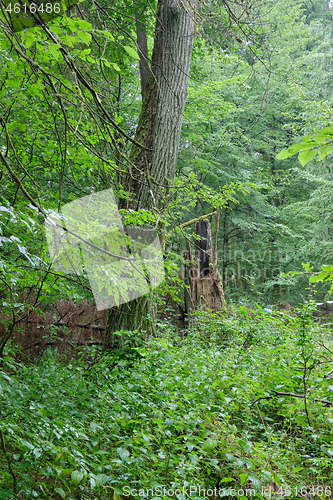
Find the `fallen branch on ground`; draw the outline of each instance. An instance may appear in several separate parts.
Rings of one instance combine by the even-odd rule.
[[[280,392],[273,390],[271,390],[271,392],[275,393],[269,396],[263,396],[256,399],[250,406],[252,406],[261,400],[269,400],[275,397],[280,396],[287,396],[299,398],[304,399],[305,397],[304,395],[292,393],[290,392]],[[328,400],[314,398],[313,400],[317,402],[320,402],[327,405],[328,406],[333,406],[333,402],[327,401]]]

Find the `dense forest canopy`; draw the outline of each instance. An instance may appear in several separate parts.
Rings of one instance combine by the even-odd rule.
[[[209,2],[195,6],[194,45],[186,108],[184,114],[176,178],[171,170],[164,179],[158,174],[164,188],[159,189],[156,174],[150,173],[161,201],[151,208],[143,201],[141,208],[150,208],[150,212],[129,212],[128,198],[133,188],[126,177],[142,149],[140,130],[135,134],[141,106],[140,64],[142,81],[145,69],[151,76],[155,74],[158,63],[151,69],[156,6],[142,2],[87,5],[84,1],[65,18],[55,17],[45,26],[13,32],[3,5],[1,40],[2,203],[2,293],[12,308],[22,294],[40,294],[43,301],[59,296],[77,299],[90,295],[84,277],[51,275],[41,223],[48,212],[92,192],[112,187],[127,221],[156,223],[157,217],[168,233],[166,253],[172,282],[175,266],[179,267],[186,238],[192,238],[193,226],[179,232],[179,225],[196,217],[222,209],[218,237],[218,264],[228,299],[259,297],[267,305],[282,300],[298,302],[306,297],[306,277],[281,278],[281,273],[300,270],[302,262],[310,262],[317,271],[322,264],[329,264],[331,255],[331,175],[329,158],[303,167],[294,159],[277,160],[277,154],[304,135],[330,124],[332,95],[331,52],[331,12],[326,2],[290,2],[286,1],[250,4]],[[179,117],[165,126],[173,128]],[[326,288],[320,287],[322,299]]]

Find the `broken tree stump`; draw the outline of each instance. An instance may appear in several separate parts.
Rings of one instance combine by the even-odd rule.
[[[221,277],[217,268],[217,252],[216,237],[214,247],[212,245],[211,225],[207,218],[196,223],[195,228],[195,233],[197,237],[195,243],[195,256],[192,256],[190,246],[188,242],[185,255],[184,276],[184,280],[189,290],[185,296],[185,305],[187,314],[190,309],[195,309],[199,306],[215,312],[226,309],[226,305]]]

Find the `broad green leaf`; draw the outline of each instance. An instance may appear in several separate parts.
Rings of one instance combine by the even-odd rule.
[[[83,31],[79,32],[79,37],[81,38],[82,42],[88,45],[90,44],[92,39],[92,35],[90,33],[82,32]]]
[[[36,40],[36,39],[33,33],[32,33],[28,35],[24,41],[24,45],[26,48],[30,48],[32,45]]]
[[[128,55],[137,60],[139,60],[139,57],[137,53],[132,47],[128,46],[124,46],[124,48]]]
[[[72,483],[76,486],[80,483],[84,476],[85,475],[81,472],[77,470],[75,470],[71,473],[71,477]]]
[[[105,35],[109,40],[113,41],[115,40],[113,35],[108,31],[102,30],[94,30],[98,33]]]
[[[79,28],[83,30],[92,30],[92,24],[89,22],[85,20],[81,19],[77,19],[74,21],[74,25]]]
[[[333,148],[329,146],[322,146],[322,147],[318,149],[318,151],[320,159],[321,160],[323,159],[333,152]]]
[[[311,276],[309,280],[309,283],[322,282],[326,279],[328,275],[325,273],[319,273],[321,274]]]
[[[262,484],[260,480],[257,476],[253,474],[249,474],[248,477],[248,478],[252,483],[257,490],[260,490],[262,488]]]
[[[292,153],[290,153],[289,150],[283,150],[275,157],[278,159],[284,159],[288,158],[294,154]]]
[[[122,460],[126,460],[130,455],[129,451],[127,449],[123,448],[117,448],[117,452],[120,457]]]
[[[299,152],[298,159],[302,165],[303,166],[304,166],[309,162],[316,156],[317,152],[316,150],[312,149],[308,150]]]
[[[333,126],[332,126],[319,130],[316,134],[316,139],[321,141],[327,139],[329,139],[333,134]]]
[[[83,50],[80,52],[80,57],[85,56],[90,54],[91,50],[92,49],[88,48]]]
[[[298,143],[293,145],[288,148],[288,152],[293,155],[294,154],[299,153],[297,152],[307,149],[311,148],[313,144],[309,145],[309,147],[307,148],[307,145],[303,143]]]
[[[211,451],[212,450],[217,446],[217,442],[215,441],[211,438],[207,438],[205,442],[203,444],[202,448],[207,451]]]
[[[322,270],[328,273],[332,273],[333,271],[333,265],[324,265],[320,268],[322,268]]]
[[[66,498],[66,494],[64,490],[61,488],[56,488],[54,491],[59,494],[61,498],[65,499]]]
[[[240,474],[240,481],[242,485],[244,484],[248,477],[248,474],[242,474],[244,473]]]
[[[311,266],[309,262],[305,263],[302,263],[302,266],[306,272],[311,272],[313,270],[313,266]]]
[[[308,136],[305,140],[305,138],[302,139],[302,150],[307,150],[312,148],[313,147],[318,145],[318,141],[316,141],[311,138],[309,140]]]
[[[56,43],[52,44],[49,44],[48,46],[48,50],[56,60],[60,60],[58,59],[61,57],[61,53],[59,49],[60,49],[61,45]]]
[[[77,38],[73,36],[69,35],[65,35],[64,39],[66,44],[70,47],[73,47],[75,42],[77,42]]]
[[[121,70],[119,66],[115,63],[111,63],[111,64],[113,67],[117,72],[121,72]]]
[[[97,486],[101,486],[105,484],[105,483],[109,481],[110,477],[105,474],[99,474],[95,476],[95,479]]]

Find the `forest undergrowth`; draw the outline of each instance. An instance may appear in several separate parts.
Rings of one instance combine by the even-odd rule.
[[[137,332],[121,332],[121,349],[103,354],[96,345],[82,349],[75,360],[62,358],[53,350],[47,350],[36,363],[19,363],[14,345],[9,345],[0,372],[0,499],[73,499],[182,498],[301,498],[332,499],[333,481],[333,391],[332,374],[333,350],[332,331],[313,320],[311,306],[304,307],[292,317],[281,313],[269,313],[258,306],[251,313],[244,306],[222,315],[199,312],[193,317],[186,334],[182,336],[167,322],[159,323],[156,337],[146,343]]]

